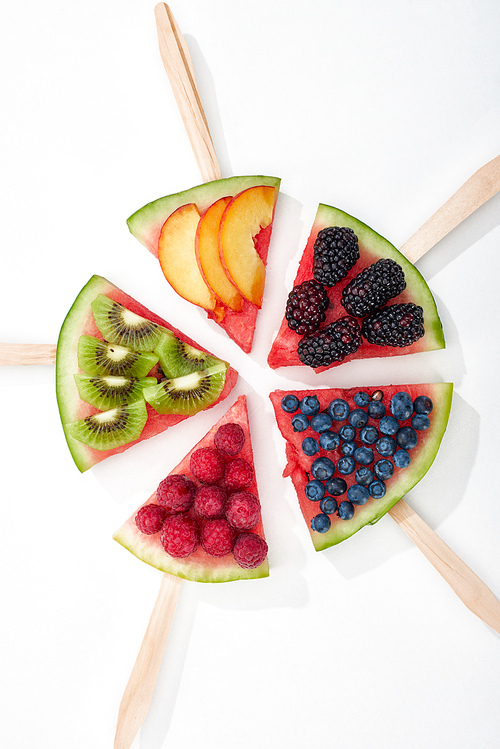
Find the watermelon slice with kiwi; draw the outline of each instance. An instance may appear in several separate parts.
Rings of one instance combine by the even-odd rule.
[[[270,395],[278,427],[286,442],[286,466],[282,476],[291,478],[315,548],[318,552],[345,540],[366,525],[377,521],[425,475],[435,458],[446,428],[450,411],[453,387],[451,383],[427,383],[363,388],[274,391]]]
[[[246,400],[246,396],[240,396],[236,402],[168,475],[149,498],[121,527],[114,535],[114,539],[141,560],[160,570],[189,580],[201,582],[221,582],[268,577],[269,567],[254,466]]]
[[[59,410],[68,446],[79,470],[84,471],[101,461],[165,430],[203,409],[213,406],[229,394],[237,379],[237,372],[117,287],[103,277],[93,276],[77,296],[62,325],[57,346],[56,373],[56,391]]]
[[[201,295],[199,303],[205,310],[209,318],[217,324],[247,353],[251,350],[257,315],[260,305],[271,235],[274,212],[280,184],[280,178],[260,176],[239,176],[208,182],[178,193],[155,200],[136,211],[127,221],[130,232],[154,255],[161,260],[159,249],[163,229],[168,219],[186,214],[187,225],[198,226],[195,243],[193,235],[194,229],[188,230],[190,245],[188,261],[196,255],[197,268],[191,270],[198,275],[198,282],[208,287],[207,295]],[[239,198],[261,187],[274,190],[273,207],[266,225],[260,227],[257,214],[249,200],[242,209],[245,213],[241,223],[253,222],[253,243],[242,263],[244,269],[255,262],[258,266],[256,272],[260,273],[260,291],[253,297],[251,288],[240,293],[234,260],[229,267],[220,248],[219,236],[226,217],[237,212]],[[186,282],[187,275],[183,273],[183,258],[179,267],[172,272],[184,277],[179,287],[174,285],[175,290],[183,296],[186,292],[181,289],[185,286],[189,289],[195,283],[191,280]],[[174,239],[182,230],[174,226],[167,244],[172,245]],[[204,263],[198,250],[201,242],[206,249],[204,256],[209,259]],[[227,240],[231,246],[239,239],[233,230]],[[239,222],[232,221],[232,228],[241,229]],[[238,267],[238,253],[234,253]]]
[[[293,289],[288,296],[285,314],[268,356],[268,363],[272,369],[287,366],[309,366],[319,372],[353,359],[393,356],[445,348],[442,326],[431,291],[419,271],[389,242],[359,220],[336,208],[320,203],[296,276]]]

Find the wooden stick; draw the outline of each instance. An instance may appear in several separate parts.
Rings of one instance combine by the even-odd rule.
[[[390,509],[389,513],[407,535],[416,545],[451,587],[456,594],[471,611],[498,633],[500,633],[500,603],[489,588],[484,583],[402,499]]]
[[[129,749],[148,711],[173,618],[182,582],[183,579],[164,573],[161,585],[144,638],[119,707],[117,726],[114,743],[114,749]]]
[[[37,365],[54,364],[56,361],[56,346],[52,344],[22,344],[0,343],[0,365]]]

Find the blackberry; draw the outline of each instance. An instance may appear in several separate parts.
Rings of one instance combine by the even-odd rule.
[[[359,258],[358,240],[352,229],[345,227],[329,227],[319,231],[314,244],[313,275],[316,280],[326,286],[331,287],[347,276],[349,271],[356,263]]]
[[[304,336],[298,344],[298,355],[301,362],[306,365],[316,368],[329,365],[335,362],[341,362],[350,354],[355,352],[361,344],[361,329],[356,319],[346,316],[330,324],[315,334]]]
[[[354,316],[363,317],[380,308],[390,299],[401,293],[406,287],[405,275],[402,269],[393,259],[380,259],[362,271],[346,285],[342,292],[342,304],[348,313]]]
[[[301,336],[316,331],[324,321],[326,317],[325,312],[329,304],[329,299],[323,285],[314,280],[308,280],[294,287],[288,296],[285,315],[289,328]]]
[[[402,347],[409,346],[425,334],[422,308],[412,303],[407,303],[387,306],[371,314],[362,323],[362,334],[369,343],[384,346]]]

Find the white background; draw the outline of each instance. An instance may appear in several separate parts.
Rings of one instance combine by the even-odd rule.
[[[263,306],[251,356],[244,355],[202,312],[179,299],[165,282],[156,260],[128,233],[125,218],[148,201],[201,182],[158,52],[152,2],[143,0],[25,1],[0,9],[2,258],[0,340],[54,344],[67,309],[92,274],[103,275],[235,366],[242,375],[228,402],[82,475],[76,470],[65,444],[56,407],[53,366],[1,368],[1,490],[0,745],[6,749],[104,749],[112,746],[118,708],[160,584],[161,574],[136,559],[111,539],[120,525],[241,392],[247,394],[271,568],[268,580],[212,586],[184,582],[152,705],[133,748],[301,749],[316,745],[349,749],[487,749],[499,746],[500,638],[464,606],[389,516],[326,553],[314,553],[291,483],[281,478],[285,448],[273,422],[268,391],[293,384],[342,386],[453,380],[456,392],[449,427],[435,465],[406,500],[495,592],[500,595],[500,506],[498,472],[498,341],[500,194],[491,200],[417,263],[436,297],[449,346],[443,351],[398,359],[354,362],[318,376],[303,370],[272,372],[264,365],[318,202],[335,205],[360,218],[399,247],[479,167],[500,152],[500,10],[497,0],[311,0],[195,0],[171,5],[188,43],[223,175],[268,173],[282,178]]]

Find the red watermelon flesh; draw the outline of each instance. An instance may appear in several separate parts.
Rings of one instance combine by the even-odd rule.
[[[315,549],[319,551],[341,542],[364,526],[375,522],[381,517],[419,481],[429,469],[436,455],[447,425],[451,404],[453,386],[449,383],[398,385],[342,389],[293,390],[289,391],[277,390],[270,394],[279,430],[286,441],[286,466],[282,476],[291,478],[297,494],[300,507],[310,533]],[[348,499],[348,490],[356,484],[356,473],[342,474],[338,469],[338,461],[345,456],[341,453],[342,439],[338,448],[326,451],[321,446],[314,455],[306,455],[303,450],[303,439],[313,438],[319,443],[320,434],[309,425],[304,431],[294,431],[292,421],[293,415],[302,413],[300,405],[294,413],[286,413],[282,407],[282,399],[289,394],[295,396],[300,401],[307,396],[317,396],[319,403],[319,413],[325,412],[333,399],[341,399],[347,402],[351,412],[359,408],[354,401],[354,396],[361,391],[367,393],[370,398],[378,391],[382,391],[386,414],[391,416],[390,404],[394,394],[406,392],[414,402],[418,395],[429,396],[434,406],[428,416],[431,426],[425,431],[415,430],[418,438],[418,444],[408,451],[412,462],[406,468],[394,466],[394,456],[385,457],[392,465],[394,471],[391,477],[384,481],[386,494],[377,500],[370,495],[365,504],[353,505],[354,513],[351,519],[341,519],[335,509],[328,515],[331,525],[324,519],[319,500],[310,500],[305,493],[306,486],[314,477],[311,468],[315,460],[322,457],[328,457],[335,465],[334,478],[343,479],[347,485],[347,492],[333,497],[338,505]],[[357,447],[372,448],[373,460],[367,467],[372,471],[375,462],[384,458],[377,450],[376,444],[364,445],[360,438],[360,429],[356,429],[356,435],[353,441]],[[310,528],[314,518],[319,515],[324,522],[324,532],[319,532]],[[341,421],[334,421],[329,430],[338,434],[340,428],[350,423],[347,417]],[[374,426],[382,437],[380,420],[369,417],[367,421],[367,426]],[[411,426],[411,418],[400,421],[399,427]],[[330,496],[326,481],[322,481],[326,497]],[[360,468],[360,464],[355,460],[355,469]]]
[[[327,289],[330,305],[326,312],[326,319],[321,328],[347,314],[341,303],[342,289],[365,268],[381,258],[393,258],[401,267],[405,273],[406,287],[402,293],[390,300],[388,304],[413,302],[423,308],[425,335],[412,344],[403,348],[371,344],[364,339],[357,351],[347,357],[344,361],[349,361],[355,359],[394,356],[438,349],[445,347],[442,327],[430,289],[417,269],[389,242],[360,221],[346,213],[330,206],[320,204],[294,282],[294,286],[313,278],[314,243],[319,231],[330,226],[350,227],[358,238],[360,258],[345,278],[332,287]],[[284,366],[304,366],[297,355],[297,347],[301,337],[289,328],[286,318],[284,316],[268,357],[269,366],[274,369]],[[335,362],[328,366],[318,367],[315,371],[320,372],[343,363]]]
[[[205,349],[103,277],[93,276],[76,298],[62,325],[57,346],[56,375],[56,390],[59,409],[62,422],[69,448],[77,466],[82,472],[114,454],[123,452],[134,444],[154,436],[189,417],[185,415],[159,414],[147,404],[148,419],[139,439],[109,450],[97,450],[87,446],[75,439],[70,435],[66,425],[96,413],[97,409],[82,400],[79,396],[73,375],[79,372],[77,353],[78,342],[81,335],[88,335],[103,339],[94,321],[91,304],[98,295],[102,294],[120,303],[131,311],[166,328],[181,340],[203,351]],[[218,399],[209,408],[227,397],[234,386],[239,374],[230,367],[227,372],[224,387]]]
[[[223,197],[233,197],[252,186],[265,185],[274,187],[277,200],[280,181],[277,177],[259,176],[232,177],[202,184],[187,190],[155,200],[134,213],[127,221],[130,232],[154,255],[158,258],[158,242],[162,226],[168,217],[181,206],[190,203],[195,203],[201,215],[217,200]],[[259,308],[248,300],[244,300],[242,311],[236,312],[221,304],[221,315],[206,310],[208,317],[225,330],[228,336],[233,340],[248,354],[251,350],[257,315]],[[262,228],[254,238],[255,249],[266,266],[272,230],[272,222],[269,226]]]
[[[141,532],[136,525],[135,518],[140,507],[112,537],[141,560],[160,570],[192,581],[205,582],[222,582],[267,577],[269,573],[269,565],[267,557],[257,568],[245,569],[238,565],[231,552],[219,558],[209,555],[199,546],[196,551],[187,557],[177,558],[169,555],[163,548],[159,533],[148,535]],[[240,396],[236,402],[168,475],[184,475],[198,486],[200,483],[190,470],[190,459],[192,454],[201,448],[214,448],[214,436],[221,425],[235,423],[241,426],[245,435],[245,441],[241,450],[235,457],[225,457],[227,464],[236,458],[242,458],[254,468],[254,481],[247,490],[258,498],[258,494],[253,457],[246,401],[246,396]],[[251,531],[265,541],[262,517]],[[142,506],[157,503],[156,490]],[[195,518],[197,517],[191,508],[187,514]],[[223,486],[223,481],[218,483]]]

